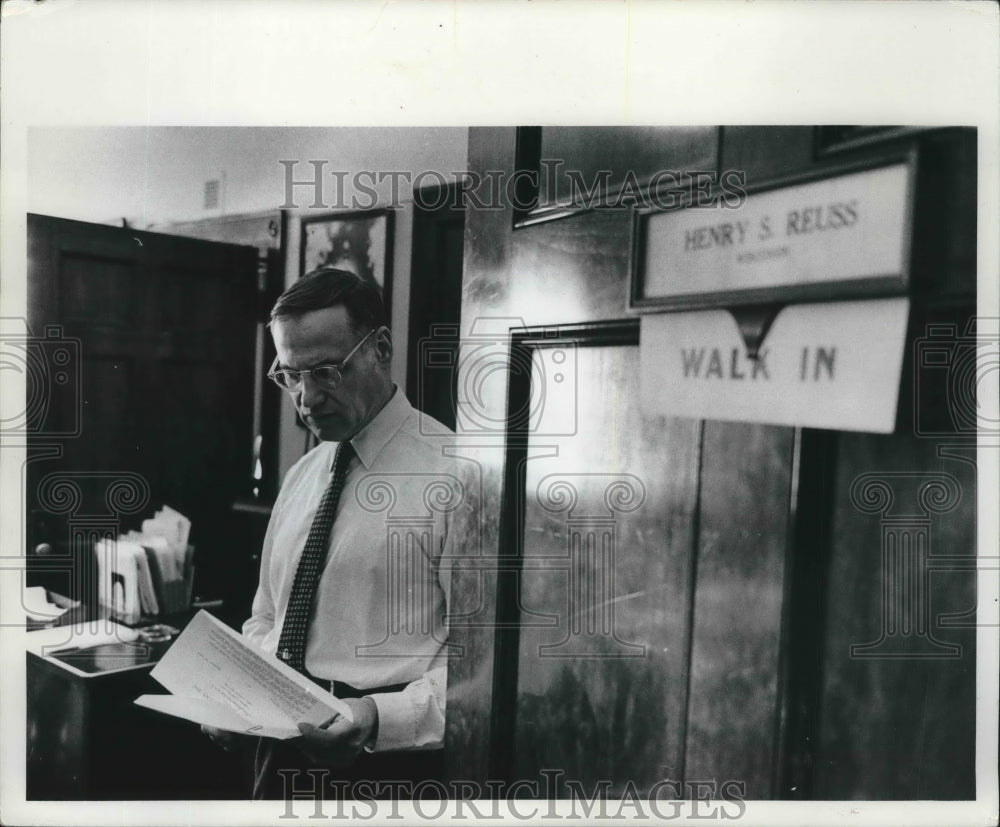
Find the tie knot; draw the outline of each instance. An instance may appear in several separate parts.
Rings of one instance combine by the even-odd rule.
[[[335,475],[339,473],[341,475],[345,474],[347,467],[354,456],[356,456],[356,451],[350,441],[345,441],[338,444],[336,451],[331,473]]]

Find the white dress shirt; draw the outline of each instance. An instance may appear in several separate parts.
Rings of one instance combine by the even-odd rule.
[[[305,655],[306,670],[317,678],[341,681],[370,694],[378,708],[379,722],[374,751],[437,748],[443,743],[446,682],[447,614],[454,515],[465,496],[456,462],[442,451],[453,435],[446,427],[415,410],[398,388],[386,406],[351,442],[358,456],[351,461],[331,533],[329,550],[318,584]],[[297,462],[288,472],[275,503],[263,545],[260,580],[251,614],[242,633],[267,653],[276,651],[295,573],[315,512],[329,482],[337,443],[323,442]],[[407,683],[403,692],[379,692],[378,687]]]

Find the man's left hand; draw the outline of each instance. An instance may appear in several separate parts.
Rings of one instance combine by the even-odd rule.
[[[342,716],[338,716],[326,727],[320,728],[304,722],[297,725],[302,735],[292,742],[308,757],[317,763],[334,767],[344,767],[353,764],[365,745],[377,731],[378,711],[375,703],[369,696],[361,699],[344,699],[353,712],[354,720],[350,721]]]

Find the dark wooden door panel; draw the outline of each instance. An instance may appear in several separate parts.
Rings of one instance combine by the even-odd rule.
[[[906,434],[884,437],[856,434],[840,435],[833,503],[832,553],[827,584],[827,614],[821,661],[823,678],[814,771],[814,796],[821,799],[967,799],[975,797],[976,545],[976,475],[974,446],[952,448],[953,457],[938,455],[939,443]]]
[[[74,535],[74,527],[85,524],[98,533],[132,528],[165,503],[192,517],[192,541],[210,569],[213,555],[225,555],[225,523],[230,505],[250,480],[252,440],[256,251],[252,248],[162,235],[34,215],[29,217],[29,328],[36,335],[56,324],[79,355],[79,382],[57,394],[40,387],[54,408],[52,422],[79,422],[76,434],[59,437],[43,427],[30,438],[29,456],[56,444],[63,456],[29,463],[27,476],[28,546],[43,542],[76,559],[77,570],[88,568],[89,548]],[[79,501],[60,503],[38,490],[44,480],[67,485],[79,494]],[[108,494],[118,478],[130,492],[124,500]],[[73,592],[74,584],[51,584]]]
[[[702,457],[697,573],[694,593],[690,693],[685,774],[687,780],[745,783],[748,799],[771,798],[778,718],[778,674],[793,442],[793,431],[789,428],[709,421],[705,423]]]
[[[718,142],[718,129],[713,127],[574,127],[541,127],[540,158],[549,160],[550,168],[543,168],[539,178],[539,201],[544,206],[559,202],[598,200],[587,194],[608,195],[614,201],[620,193],[635,193],[636,185],[647,183],[659,173],[675,171],[674,175],[663,174],[660,184],[676,185],[679,172],[714,171]]]
[[[115,259],[107,255],[103,257],[90,256],[74,251],[60,251],[58,266],[58,297],[60,318],[67,325],[82,325],[127,330],[134,326],[136,314],[140,312],[144,287],[138,276],[139,261],[131,257]]]
[[[630,259],[632,217],[628,210],[610,210],[581,213],[570,218],[529,226],[518,230],[512,252],[512,270],[519,275],[511,287],[511,305],[527,325],[572,324],[626,317],[629,263]]]
[[[778,176],[805,170],[815,163],[815,128],[808,126],[727,126],[722,128],[720,170],[732,170],[746,174],[746,185],[750,187]]]
[[[456,425],[456,396],[462,287],[462,266],[464,250],[464,212],[456,187],[423,188],[415,193],[414,206],[407,358],[407,395],[416,407],[451,428]]]

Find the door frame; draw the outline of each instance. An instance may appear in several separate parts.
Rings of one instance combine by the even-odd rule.
[[[530,436],[531,368],[534,351],[544,348],[571,345],[578,347],[639,346],[640,323],[638,317],[576,324],[514,328],[510,330],[507,405],[505,420],[505,456],[499,531],[500,540],[497,573],[492,696],[490,719],[489,779],[508,783],[513,781],[513,763],[520,635],[520,583],[524,546],[526,466]]]

